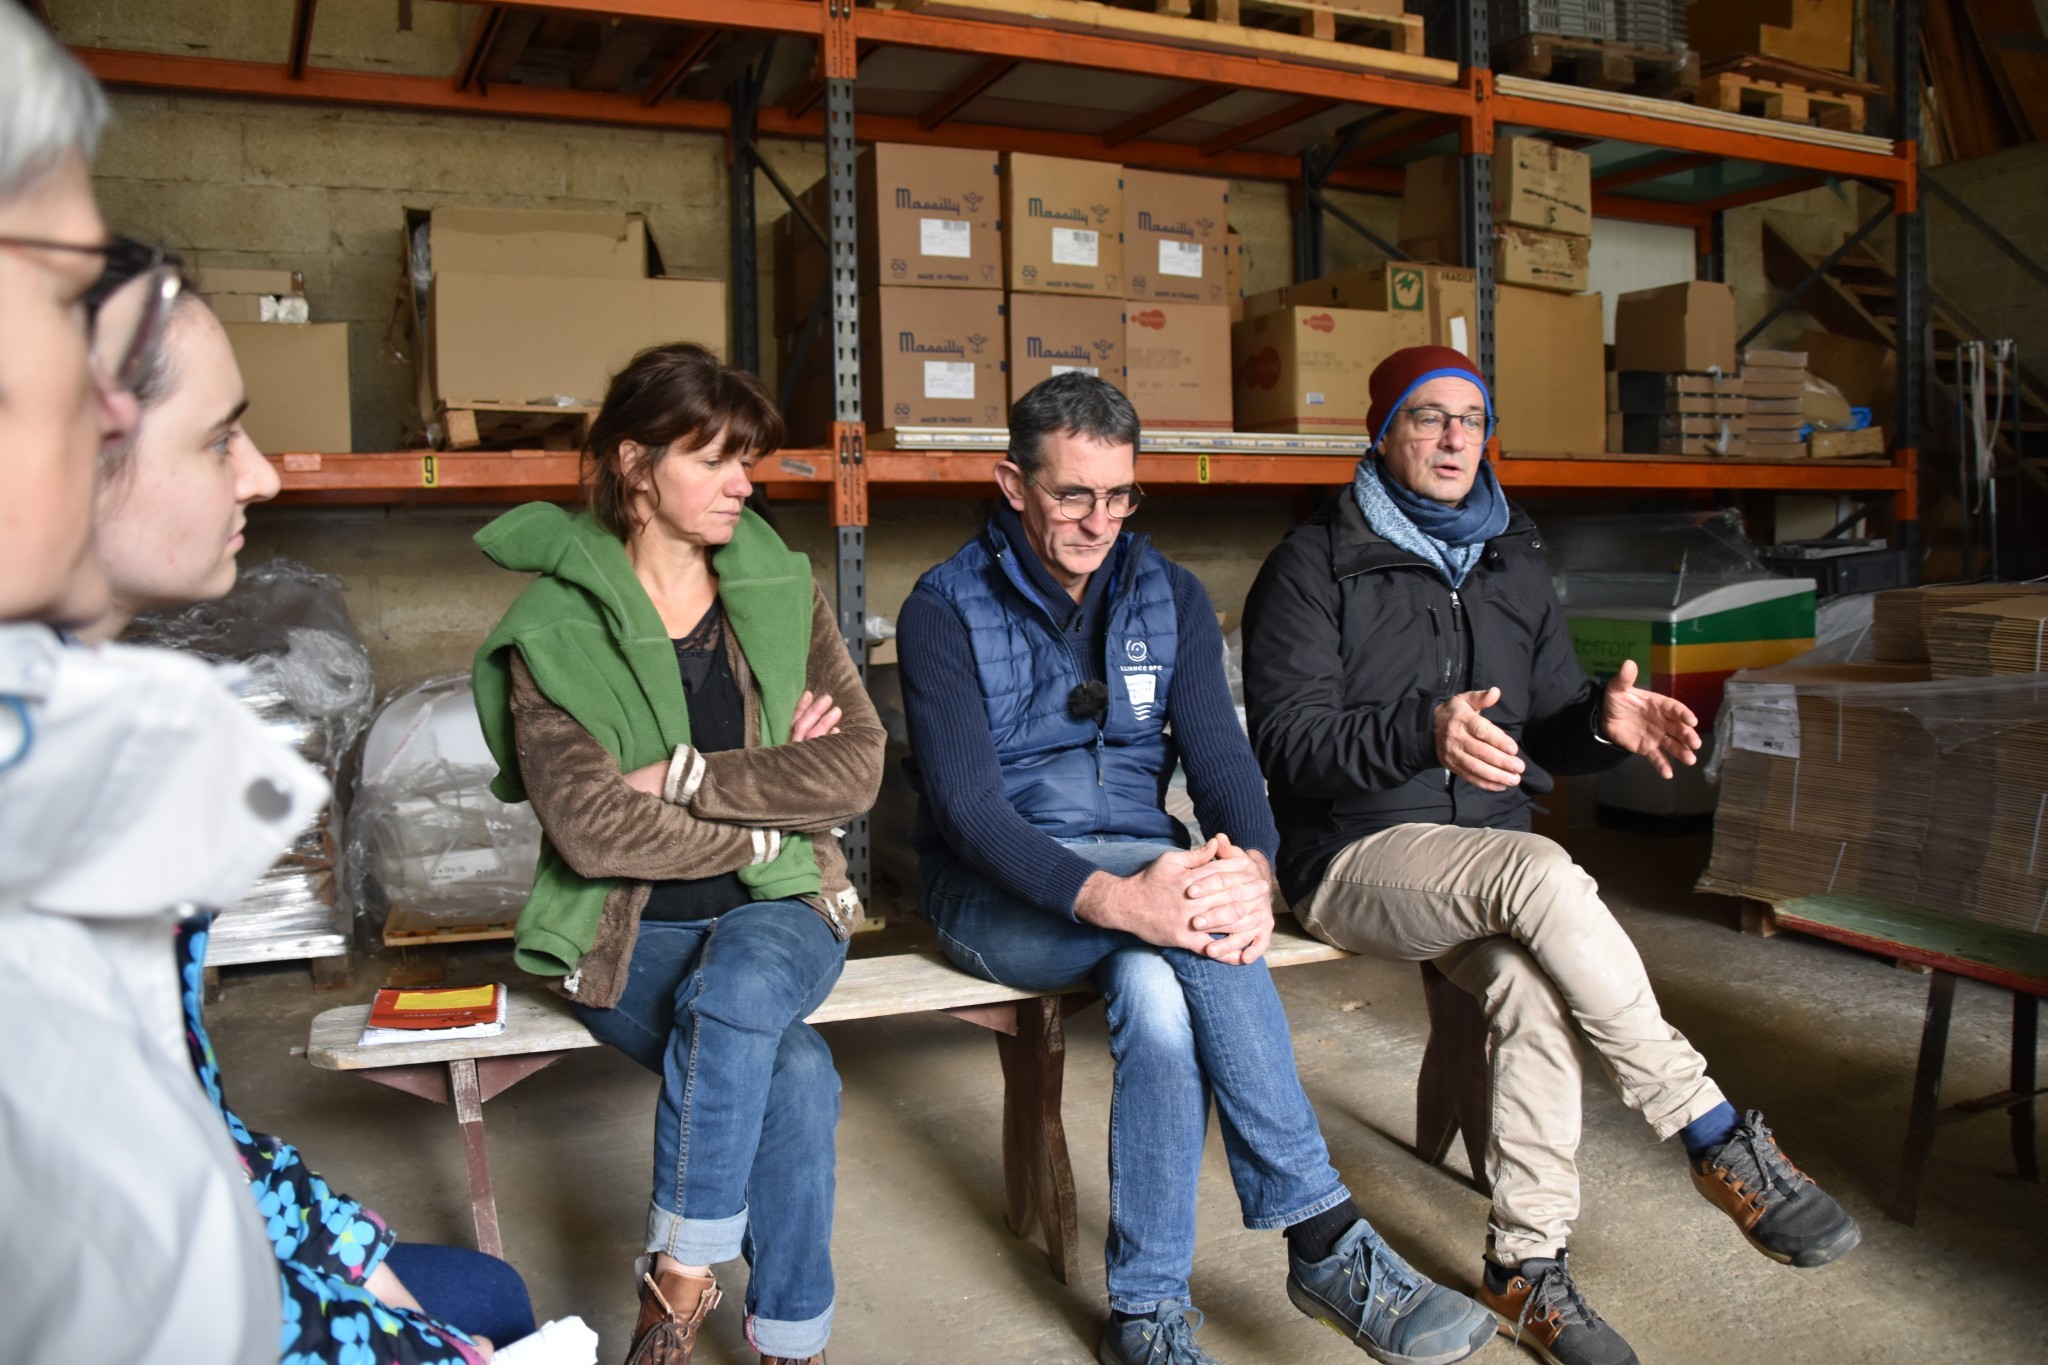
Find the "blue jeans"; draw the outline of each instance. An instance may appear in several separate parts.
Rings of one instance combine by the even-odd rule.
[[[1280,1229],[1337,1206],[1347,1198],[1296,1072],[1289,1026],[1265,963],[1230,965],[1042,912],[1012,899],[964,864],[953,860],[928,877],[923,906],[950,961],[982,978],[1029,990],[1067,989],[1091,981],[1105,998],[1114,1068],[1109,1141],[1110,1215],[1106,1255],[1110,1304],[1118,1312],[1152,1314],[1162,1302],[1187,1303],[1196,1231],[1197,1182],[1213,1092],[1230,1170],[1247,1228]],[[1132,876],[1174,844],[1099,837],[1062,842],[1114,875]]]
[[[470,1334],[485,1336],[498,1348],[534,1333],[537,1329],[527,1289],[517,1271],[503,1260],[468,1248],[447,1245],[399,1241],[388,1250],[385,1262],[430,1317]]]
[[[663,1077],[655,1131],[655,1178],[645,1247],[688,1264],[716,1264],[744,1255],[752,1270],[746,1304],[750,1337],[762,1354],[802,1359],[824,1350],[835,1304],[830,1254],[839,1081],[829,1047],[803,1020],[828,996],[845,962],[846,947],[812,908],[797,900],[751,903],[708,921],[641,923],[622,998],[613,1009],[576,1008],[592,1033]]]

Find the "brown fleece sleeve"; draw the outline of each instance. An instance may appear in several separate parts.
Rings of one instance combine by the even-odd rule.
[[[522,780],[545,834],[569,866],[582,877],[657,880],[704,877],[736,871],[755,862],[764,847],[753,829],[708,818],[628,786],[610,751],[567,713],[547,699],[515,649],[511,662],[512,684],[511,709]]]
[[[814,585],[813,629],[809,650],[806,685],[813,694],[829,695],[842,711],[837,733],[795,743],[702,754],[706,770],[686,806],[701,817],[749,826],[808,833],[827,831],[870,809],[879,790],[887,737],[838,631],[836,618],[822,591]]]

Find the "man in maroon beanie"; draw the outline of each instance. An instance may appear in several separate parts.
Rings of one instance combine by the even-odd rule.
[[[1637,1359],[1620,1334],[1589,1307],[1571,1277],[1565,1243],[1577,1211],[1581,1078],[1576,1027],[1659,1136],[1683,1141],[1696,1185],[1767,1257],[1796,1266],[1823,1266],[1856,1246],[1861,1234],[1849,1214],[1785,1158],[1756,1110],[1740,1116],[1706,1074],[1705,1060],[1663,1019],[1639,956],[1585,872],[1554,842],[1529,832],[1529,796],[1551,790],[1551,773],[1590,773],[1640,753],[1667,778],[1701,746],[1694,715],[1675,699],[1637,688],[1633,661],[1602,687],[1580,668],[1533,522],[1506,498],[1483,451],[1497,420],[1483,377],[1457,350],[1418,346],[1389,355],[1370,376],[1372,452],[1358,464],[1352,492],[1289,535],[1265,562],[1245,606],[1243,671],[1250,730],[1280,830],[1279,880],[1305,928],[1336,946],[1384,958],[1430,962],[1482,1004],[1492,1044],[1492,1125],[1485,1160],[1493,1207],[1480,1297],[1507,1330],[1562,1365],[1624,1365]]]

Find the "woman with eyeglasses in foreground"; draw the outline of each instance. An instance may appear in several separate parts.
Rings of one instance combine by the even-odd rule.
[[[589,510],[577,516],[541,502],[513,510],[477,535],[479,546],[506,569],[539,573],[477,654],[476,706],[501,771],[493,790],[505,801],[531,800],[545,835],[533,890],[516,927],[516,958],[524,969],[554,979],[592,1032],[661,1076],[652,1196],[638,1281],[641,1310],[629,1359],[637,1365],[688,1365],[703,1321],[721,1299],[712,1267],[744,1255],[749,1262],[746,1337],[767,1361],[821,1359],[835,1306],[830,1253],[839,1082],[828,1047],[804,1021],[836,983],[862,906],[848,880],[837,831],[871,805],[879,785],[885,737],[808,563],[747,506],[753,466],[780,446],[784,424],[758,380],[691,344],[647,350],[613,378],[584,455]]]
[[[161,311],[160,335],[134,368],[132,390],[140,409],[134,437],[103,456],[96,519],[100,559],[107,572],[113,608],[82,636],[102,640],[117,636],[135,614],[218,598],[233,588],[248,506],[275,496],[280,480],[240,424],[248,402],[239,366],[222,325],[161,253],[120,241],[94,296],[102,316],[140,309]],[[457,1357],[455,1328],[488,1360],[492,1347],[529,1335],[536,1328],[524,1285],[506,1262],[466,1248],[397,1241],[379,1216],[328,1187],[288,1142],[250,1131],[227,1105],[201,1011],[207,923],[196,916],[180,927],[178,946],[190,1059],[235,1143],[277,1256],[285,1305],[283,1350],[288,1361],[346,1361],[380,1313],[389,1320],[376,1335],[384,1360],[447,1360]]]

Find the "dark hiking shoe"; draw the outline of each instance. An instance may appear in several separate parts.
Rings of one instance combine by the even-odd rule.
[[[1112,1319],[1099,1345],[1096,1358],[1101,1365],[1219,1365],[1206,1353],[1193,1341],[1193,1333],[1201,1326],[1203,1314],[1189,1305],[1171,1302],[1159,1304],[1152,1319]]]
[[[1841,1206],[1785,1157],[1758,1110],[1750,1110],[1726,1142],[1691,1164],[1693,1182],[1707,1200],[1732,1218],[1750,1243],[1773,1260],[1805,1269],[1834,1262],[1860,1243],[1860,1228]]]
[[[1309,1263],[1290,1255],[1287,1291],[1297,1309],[1346,1336],[1374,1359],[1390,1365],[1447,1365],[1473,1355],[1495,1334],[1492,1315],[1475,1301],[1435,1283],[1411,1267],[1378,1237],[1362,1218],[1340,1239],[1328,1259]]]
[[[1490,1282],[1482,1279],[1480,1299],[1497,1319],[1501,1332],[1534,1350],[1548,1365],[1639,1365],[1637,1356],[1622,1337],[1590,1308],[1569,1273],[1567,1252],[1555,1259],[1530,1258],[1508,1275],[1505,1289],[1495,1293]]]

